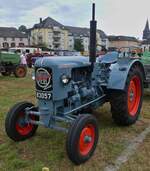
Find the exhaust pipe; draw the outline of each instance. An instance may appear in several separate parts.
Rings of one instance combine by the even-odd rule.
[[[90,55],[89,60],[91,63],[91,70],[93,71],[94,64],[96,61],[96,35],[97,25],[97,21],[95,19],[95,3],[93,3],[92,8],[92,20],[90,22]]]

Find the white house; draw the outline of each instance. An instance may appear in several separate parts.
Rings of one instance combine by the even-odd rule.
[[[22,47],[24,46],[28,46],[28,39],[27,35],[22,33],[15,28],[11,27],[0,27],[0,48],[18,47],[18,46]]]

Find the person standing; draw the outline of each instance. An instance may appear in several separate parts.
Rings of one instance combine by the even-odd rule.
[[[27,67],[26,55],[24,51],[20,56],[21,61],[20,64],[26,67]]]
[[[101,50],[99,55],[97,59],[97,62],[100,62],[103,57],[107,54],[107,50],[104,46],[102,49],[103,50]]]

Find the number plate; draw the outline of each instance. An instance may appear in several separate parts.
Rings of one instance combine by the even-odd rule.
[[[37,91],[36,93],[36,97],[39,99],[50,100],[52,96],[52,93],[45,92],[41,92]]]

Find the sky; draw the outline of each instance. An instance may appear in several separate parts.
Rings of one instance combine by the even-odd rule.
[[[4,0],[0,0],[0,27],[18,27],[21,25],[25,25],[30,29],[34,24],[39,22],[39,18],[42,17],[43,19],[49,16],[53,18],[59,22],[65,25],[84,27],[89,27],[89,21],[91,18],[91,8],[92,2],[96,2],[96,18],[98,22],[98,28],[104,31],[108,35],[121,35],[134,36],[141,39],[143,30],[145,26],[147,19],[150,19],[150,0],[63,0]]]

